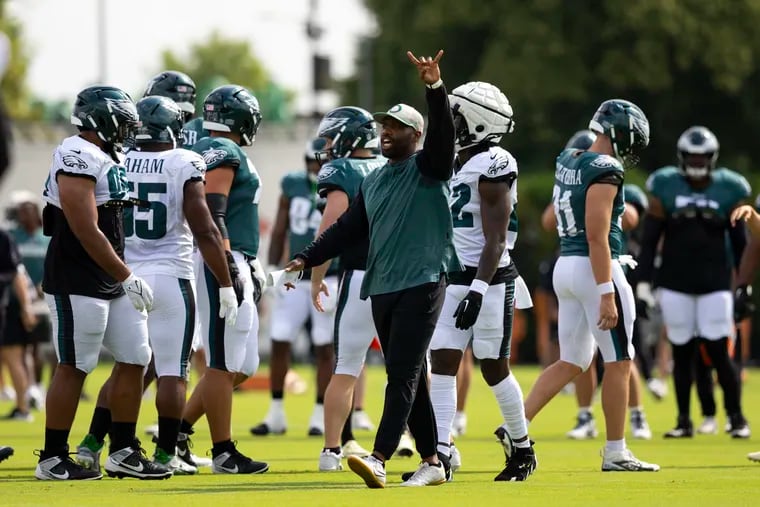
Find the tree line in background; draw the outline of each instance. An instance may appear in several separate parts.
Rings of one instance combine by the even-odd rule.
[[[550,199],[555,158],[573,132],[585,128],[597,105],[604,99],[617,97],[632,100],[644,109],[651,123],[651,144],[643,154],[639,169],[628,172],[627,180],[642,184],[648,172],[675,161],[676,138],[689,126],[701,123],[715,132],[721,143],[720,164],[741,171],[751,182],[756,193],[760,192],[760,174],[754,171],[754,148],[760,138],[760,29],[760,0],[709,1],[705,0],[639,0],[632,2],[605,0],[428,0],[422,3],[397,0],[363,0],[376,17],[379,35],[362,43],[356,76],[334,85],[341,90],[342,104],[356,104],[373,111],[404,101],[424,110],[424,94],[404,55],[407,50],[432,55],[441,47],[447,51],[441,63],[448,89],[473,79],[491,82],[503,89],[515,110],[516,130],[501,143],[516,155],[520,166],[520,270],[531,287],[536,283],[538,261],[556,248],[556,235],[540,231],[540,214]],[[292,94],[276,85],[247,42],[228,39],[214,32],[207,40],[194,43],[185,56],[164,50],[160,67],[186,71],[198,84],[199,107],[207,92],[222,83],[235,82],[251,89],[259,99],[266,121],[289,120]],[[14,118],[68,121],[70,103],[50,104],[31,98],[25,80],[30,53],[25,47],[19,23],[5,15],[6,0],[0,0],[0,28],[12,41],[12,58],[1,87],[3,100]],[[144,90],[129,90],[138,98]]]

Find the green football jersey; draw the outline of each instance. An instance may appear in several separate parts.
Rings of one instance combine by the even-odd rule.
[[[751,190],[748,182],[742,175],[725,168],[714,169],[710,174],[710,181],[706,187],[697,189],[692,186],[681,170],[673,166],[667,166],[653,172],[647,181],[647,188],[653,197],[661,201],[665,216],[665,225],[662,249],[662,264],[656,275],[656,283],[665,288],[690,294],[702,294],[722,290],[730,290],[732,264],[727,246],[730,214],[732,210],[750,196]]]
[[[560,239],[561,256],[589,256],[589,248],[585,230],[586,192],[590,186],[604,177],[619,173],[623,178],[624,170],[620,162],[611,156],[598,153],[571,149],[563,151],[557,159],[552,200],[557,221],[557,228]],[[609,244],[612,258],[617,258],[622,252],[623,244],[622,217],[625,207],[622,185],[615,196],[610,222]]]
[[[225,221],[232,250],[240,251],[246,255],[253,257],[257,256],[259,241],[259,226],[258,205],[261,193],[261,182],[255,167],[242,148],[229,139],[221,137],[205,137],[197,142],[192,149],[203,156],[208,173],[221,166],[231,166],[236,169],[227,201],[227,209]]]
[[[361,187],[370,230],[370,239],[366,274],[363,281],[360,297],[365,299],[370,296],[394,292],[432,282],[438,282],[442,273],[461,271],[461,266],[453,244],[452,218],[448,203],[449,192],[448,181],[439,181],[423,175],[418,167],[418,153],[400,162],[387,164],[367,175],[363,181]]]
[[[199,140],[209,136],[209,132],[203,128],[203,117],[196,117],[183,125],[183,148],[187,149],[191,149]]]
[[[321,213],[318,208],[318,197],[316,189],[316,182],[312,182],[306,171],[299,171],[286,174],[281,181],[281,189],[282,195],[289,200],[289,225],[288,236],[291,255],[301,251],[313,241],[321,221]]]
[[[325,199],[331,190],[338,190],[347,194],[349,206],[358,194],[363,180],[369,174],[384,165],[387,161],[384,157],[378,156],[371,158],[342,158],[333,160],[323,165],[318,175],[318,187],[319,195]],[[356,270],[366,270],[366,264],[369,241],[367,240],[358,245],[346,249],[341,256],[341,264],[345,269]]]

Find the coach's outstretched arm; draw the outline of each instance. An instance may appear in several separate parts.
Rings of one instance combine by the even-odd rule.
[[[443,55],[443,50],[439,50],[435,58],[425,57],[416,58],[411,52],[407,52],[410,61],[416,65],[421,79],[426,83],[426,99],[428,106],[428,128],[422,150],[418,157],[418,168],[423,175],[443,181],[449,180],[452,176],[455,148],[454,144],[455,130],[447,92],[442,80],[438,63]]]
[[[328,260],[338,256],[345,249],[360,242],[369,236],[369,225],[363,195],[360,191],[348,210],[331,226],[327,229],[304,250],[296,255],[285,267],[285,271],[298,271],[320,265]]]

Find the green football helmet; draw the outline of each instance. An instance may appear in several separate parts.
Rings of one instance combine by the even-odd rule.
[[[140,120],[134,138],[137,145],[154,142],[159,143],[170,143],[173,149],[177,144],[177,140],[182,141],[183,112],[175,101],[163,96],[148,96],[137,102],[136,107]]]
[[[185,122],[190,120],[193,116],[195,112],[196,90],[196,86],[193,80],[187,75],[181,72],[172,70],[162,72],[151,79],[148,83],[145,91],[142,97],[155,96],[161,96],[171,98],[180,108],[184,114]]]
[[[132,133],[137,126],[139,118],[135,105],[129,95],[119,88],[108,86],[97,85],[85,89],[79,92],[75,102],[70,120],[72,124],[78,127],[80,131],[94,131],[102,141],[110,145],[120,146]]]
[[[363,148],[376,148],[378,136],[373,117],[367,110],[358,107],[344,106],[332,110],[324,116],[318,128],[317,137],[332,139],[332,144],[327,152],[318,152],[318,158],[323,158],[328,154],[333,158],[343,158],[349,156],[353,150]]]
[[[588,150],[596,139],[596,135],[593,131],[589,130],[580,130],[573,135],[568,141],[564,149],[569,149]]]
[[[641,150],[649,144],[650,129],[648,120],[641,109],[630,101],[619,99],[612,99],[604,102],[600,105],[589,124],[589,129],[596,133],[608,136],[612,144],[615,156],[622,162],[635,158]]]
[[[319,161],[317,154],[323,152],[327,142],[325,138],[320,137],[316,137],[316,138],[309,140],[306,145],[304,153],[306,161]]]
[[[252,145],[262,118],[260,111],[258,100],[243,87],[236,85],[226,85],[214,89],[206,98],[204,102],[204,115],[203,128],[209,131],[232,132],[240,135],[242,147]]]

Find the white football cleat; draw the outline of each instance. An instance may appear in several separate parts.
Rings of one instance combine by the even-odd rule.
[[[709,416],[705,417],[703,421],[696,431],[699,434],[718,434],[718,425],[715,417]]]
[[[611,471],[636,472],[655,472],[660,470],[660,466],[656,464],[652,464],[638,460],[628,448],[621,451],[607,451],[606,449],[602,451],[603,462],[601,468],[603,472]]]
[[[360,430],[371,431],[375,429],[375,426],[366,412],[362,410],[356,410],[351,414],[352,420],[352,428],[356,430]]]
[[[633,438],[636,439],[651,440],[652,436],[651,430],[646,420],[645,414],[641,411],[632,411],[630,417],[631,430]]]
[[[412,457],[415,452],[415,447],[413,439],[411,437],[410,433],[406,429],[402,434],[397,448],[394,455],[401,457]]]
[[[343,470],[342,461],[343,453],[337,454],[328,450],[324,450],[320,453],[319,462],[319,471],[324,472],[339,471]]]
[[[454,437],[462,436],[466,433],[467,427],[467,416],[465,412],[456,411],[452,424],[452,432]]]
[[[566,434],[568,438],[579,440],[596,438],[598,434],[595,424],[594,416],[589,412],[580,412],[578,413],[576,426]]]
[[[348,440],[342,447],[342,453],[344,457],[352,456],[365,457],[371,455],[370,451],[365,449],[355,440]]]
[[[449,459],[452,472],[456,472],[461,468],[462,462],[461,455],[457,447],[453,443],[450,447],[450,457]]]

